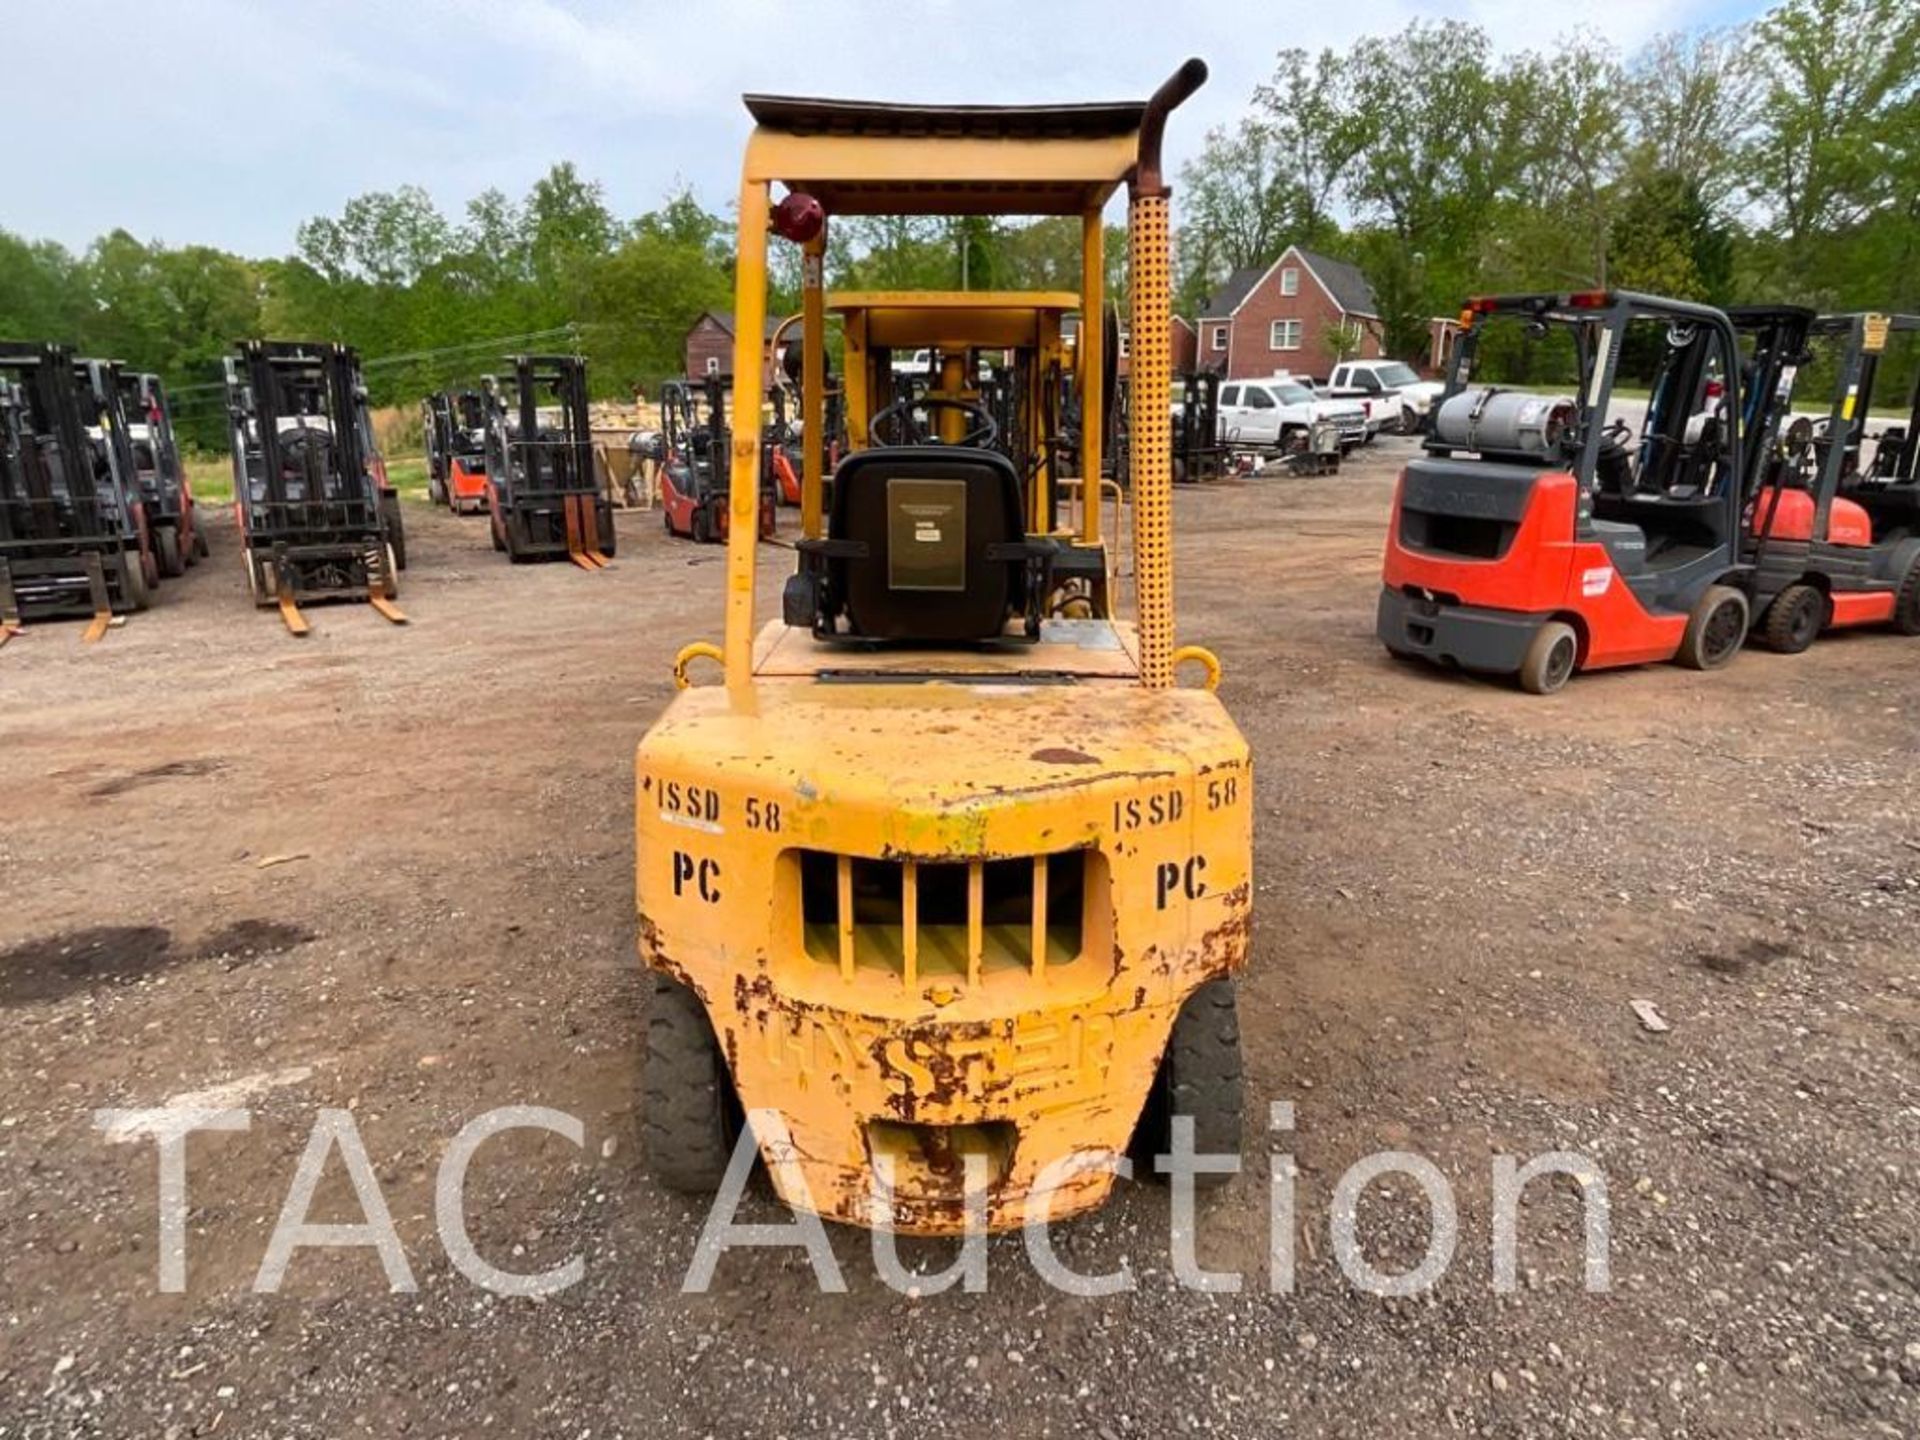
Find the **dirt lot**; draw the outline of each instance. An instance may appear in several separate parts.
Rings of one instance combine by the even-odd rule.
[[[1182,636],[1217,648],[1259,771],[1256,943],[1241,1002],[1252,1109],[1293,1101],[1294,1134],[1248,1134],[1253,1167],[1202,1212],[1202,1259],[1248,1276],[1239,1295],[1191,1294],[1170,1280],[1165,1191],[1140,1185],[1059,1234],[1063,1256],[1089,1272],[1129,1258],[1138,1287],[1111,1299],[1069,1299],[1040,1283],[1015,1235],[992,1243],[988,1293],[907,1299],[881,1284],[863,1233],[835,1232],[850,1294],[820,1296],[798,1251],[734,1253],[708,1296],[680,1295],[700,1213],[655,1186],[636,1140],[637,1047],[648,993],[633,958],[631,752],[668,697],[674,649],[719,630],[720,556],[665,540],[654,515],[624,515],[616,569],[508,568],[475,523],[413,508],[403,630],[361,606],[314,607],[304,643],[246,605],[230,519],[214,525],[214,558],[94,648],[71,626],[41,626],[0,652],[0,1116],[0,1435],[1344,1435],[1910,1436],[1920,1429],[1920,808],[1920,650],[1888,635],[1831,640],[1796,660],[1752,652],[1717,677],[1664,668],[1581,679],[1554,702],[1385,660],[1370,633],[1390,453],[1331,479],[1238,481],[1177,497]],[[1393,1302],[1353,1292],[1328,1253],[1328,1200],[1346,1166],[1381,1148],[1430,1156],[1459,1194],[1460,1256],[1430,1296]],[[277,1298],[249,1288],[320,1107],[350,1107],[405,1243],[418,1293],[392,1294],[371,1251],[302,1252]],[[475,1245],[498,1264],[530,1270],[582,1256],[585,1280],[548,1300],[495,1299],[456,1274],[431,1225],[438,1156],[466,1118],[499,1103],[550,1104],[585,1120],[586,1148],[528,1134],[492,1142],[473,1167],[468,1209]],[[107,1143],[91,1113],[216,1088],[254,1112],[251,1131],[191,1142],[188,1293],[157,1293],[154,1146]],[[1587,1154],[1613,1197],[1612,1292],[1581,1289],[1580,1210],[1571,1187],[1530,1190],[1519,1293],[1495,1295],[1489,1253],[1492,1155]],[[1409,1264],[1426,1244],[1426,1207],[1406,1181],[1367,1192],[1359,1233],[1380,1264]],[[1299,1289],[1268,1291],[1268,1154],[1298,1157]],[[358,1219],[336,1162],[315,1217]],[[1653,1000],[1673,1029],[1645,1032],[1631,1000]],[[903,1248],[936,1269],[949,1246]]]

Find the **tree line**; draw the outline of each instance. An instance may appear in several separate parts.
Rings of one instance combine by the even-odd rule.
[[[1194,315],[1204,295],[1235,267],[1268,263],[1291,241],[1357,261],[1372,279],[1392,353],[1423,356],[1429,316],[1452,313],[1469,292],[1616,285],[1700,300],[1781,299],[1831,308],[1920,309],[1920,14],[1912,0],[1786,0],[1750,26],[1666,36],[1625,57],[1594,36],[1576,33],[1547,50],[1499,57],[1486,31],[1462,22],[1418,23],[1341,51],[1284,50],[1239,123],[1211,134],[1179,183],[1180,313]],[[450,218],[417,186],[367,194],[299,226],[287,256],[254,260],[202,245],[173,247],[116,229],[78,254],[0,230],[0,336],[57,339],[161,373],[175,389],[183,431],[201,448],[225,447],[219,360],[245,335],[342,339],[362,351],[375,403],[404,404],[497,367],[503,348],[577,347],[589,356],[595,393],[615,396],[679,372],[685,332],[703,310],[730,311],[733,291],[733,225],[683,191],[636,218],[614,215],[599,184],[560,162],[518,199],[488,189]],[[827,263],[829,284],[852,288],[1078,288],[1078,221],[861,217],[834,223]],[[798,252],[776,245],[771,304],[789,313],[798,303]],[[1124,295],[1124,235],[1109,230],[1109,293]]]
[[[623,396],[681,372],[685,333],[704,310],[731,313],[734,228],[684,190],[630,221],[613,214],[600,187],[563,161],[518,200],[488,189],[451,220],[419,186],[366,194],[298,226],[291,255],[257,261],[200,245],[172,247],[115,230],[77,254],[0,230],[0,336],[58,340],[162,374],[174,389],[177,426],[191,445],[212,451],[226,447],[221,361],[242,337],[340,339],[360,350],[375,405],[410,405],[432,389],[470,383],[498,367],[505,349],[577,349],[590,357],[589,380],[597,396]],[[863,288],[1078,288],[1079,222],[860,217],[835,224],[827,263],[833,284]],[[793,246],[778,246],[770,299],[774,313],[791,313],[799,304],[799,256]],[[1124,247],[1117,231],[1110,246],[1109,275],[1117,286]]]
[[[1186,314],[1234,268],[1268,264],[1292,241],[1360,263],[1374,285],[1390,352],[1412,358],[1426,352],[1428,317],[1453,314],[1468,293],[1619,287],[1714,303],[1778,301],[1830,309],[1920,310],[1920,7],[1911,0],[1786,0],[1749,25],[1661,36],[1629,56],[1587,32],[1561,38],[1550,49],[1498,56],[1486,31],[1467,22],[1415,22],[1396,35],[1364,39],[1346,51],[1285,49],[1238,124],[1214,131],[1182,175],[1179,280]]]

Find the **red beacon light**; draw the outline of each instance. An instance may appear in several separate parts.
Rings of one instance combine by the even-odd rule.
[[[805,244],[820,235],[825,223],[825,209],[816,198],[803,192],[793,191],[785,195],[771,210],[771,222],[773,230],[785,239],[797,244]]]

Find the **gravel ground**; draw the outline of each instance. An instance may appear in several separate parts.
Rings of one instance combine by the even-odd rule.
[[[1913,934],[1920,903],[1920,669],[1911,643],[1883,634],[1830,639],[1797,659],[1752,652],[1713,677],[1663,667],[1580,679],[1556,701],[1387,661],[1370,637],[1379,543],[1396,455],[1384,445],[1337,478],[1230,481],[1176,498],[1182,635],[1221,653],[1226,699],[1256,751],[1258,903],[1241,1016],[1253,1113],[1290,1100],[1292,1132],[1249,1131],[1250,1168],[1202,1210],[1202,1261],[1246,1275],[1239,1294],[1195,1294],[1172,1281],[1165,1191],[1124,1185],[1104,1212],[1058,1229],[1062,1257],[1087,1272],[1130,1264],[1132,1291],[1080,1300],[1043,1285],[1014,1235],[991,1242],[987,1293],[904,1297],[881,1283],[865,1233],[832,1233],[848,1294],[821,1295],[799,1250],[730,1254],[708,1295],[680,1294],[701,1213],[655,1186],[637,1142],[638,1045],[648,992],[633,957],[631,751],[668,696],[673,651],[720,628],[719,552],[667,541],[652,514],[621,516],[621,558],[607,574],[504,564],[477,523],[413,509],[403,630],[359,606],[312,607],[305,642],[246,607],[230,518],[214,519],[214,557],[93,648],[70,626],[38,626],[0,652],[0,1074],[0,1436],[1331,1435],[1910,1436],[1920,1431],[1920,971]],[[1330,1197],[1354,1160],[1394,1148],[1430,1157],[1458,1196],[1459,1254],[1429,1294],[1394,1300],[1357,1293],[1330,1254]],[[302,1251],[278,1296],[250,1288],[320,1108],[351,1111],[418,1290],[395,1294],[371,1250]],[[583,1259],[582,1283],[548,1299],[492,1297],[451,1265],[431,1219],[439,1157],[467,1118],[504,1103],[554,1105],[585,1122],[585,1146],[527,1132],[492,1140],[472,1167],[467,1214],[480,1253],[518,1270]],[[252,1128],[190,1143],[187,1292],[158,1291],[154,1145],[109,1143],[91,1115],[225,1086]],[[1582,1288],[1582,1208],[1569,1181],[1528,1189],[1517,1292],[1496,1294],[1490,1257],[1493,1158],[1559,1150],[1588,1156],[1612,1198],[1611,1290]],[[1365,1253],[1383,1269],[1412,1265],[1428,1243],[1426,1202],[1401,1179],[1366,1190],[1356,1217]],[[1270,1288],[1269,1156],[1297,1165],[1297,1285]],[[313,1218],[359,1218],[336,1156]],[[909,1264],[939,1270],[952,1246],[902,1242]],[[764,550],[765,602],[791,557]],[[1652,1001],[1671,1030],[1647,1031],[1631,1001]],[[783,1218],[756,1192],[749,1218]]]

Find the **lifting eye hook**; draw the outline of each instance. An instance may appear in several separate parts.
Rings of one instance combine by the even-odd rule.
[[[720,647],[708,642],[693,642],[681,649],[673,663],[673,676],[676,690],[686,690],[692,683],[688,674],[688,667],[694,660],[705,659],[724,665],[724,656]]]
[[[1217,657],[1208,649],[1194,644],[1175,648],[1169,661],[1176,669],[1184,663],[1199,663],[1205,670],[1204,688],[1210,691],[1217,690],[1222,674],[1222,667]]]

